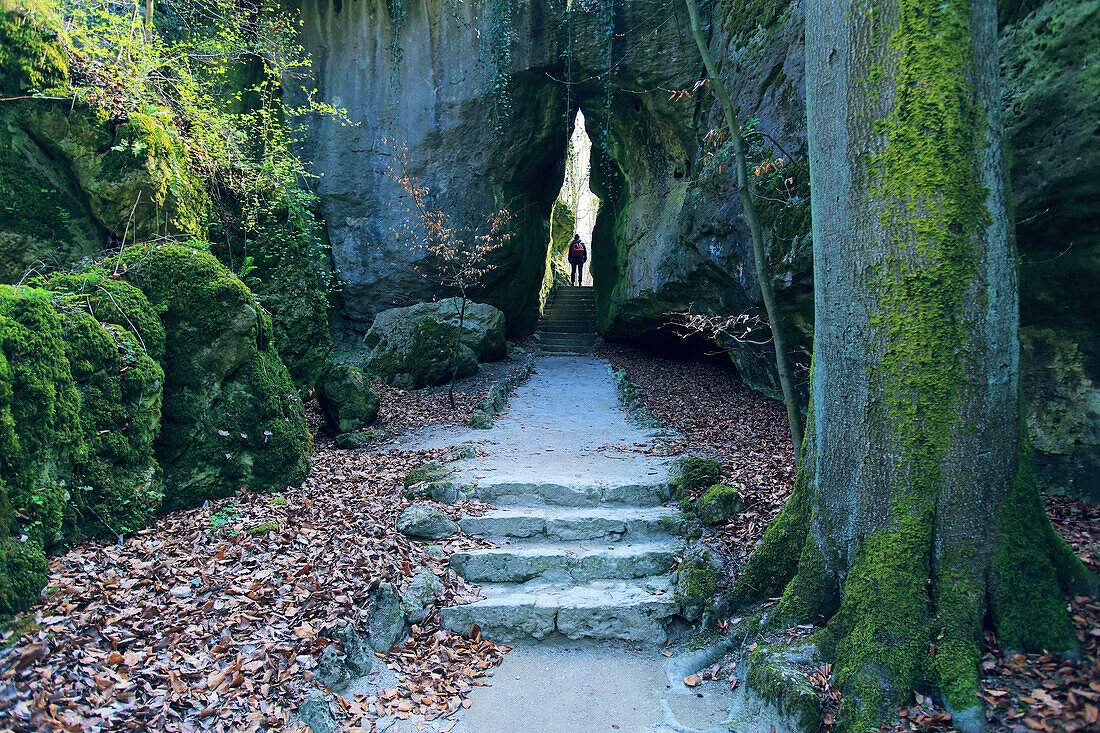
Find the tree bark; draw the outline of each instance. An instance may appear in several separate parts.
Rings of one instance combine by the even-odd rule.
[[[1089,586],[1090,575],[1050,526],[1040,499],[1020,414],[1015,251],[1002,156],[995,0],[876,0],[808,0],[806,52],[815,286],[815,347],[806,455],[793,495],[738,578],[737,592],[742,601],[782,594],[776,617],[801,621],[829,619],[816,641],[833,662],[844,697],[840,728],[853,732],[875,727],[888,710],[908,701],[916,685],[936,688],[962,730],[985,727],[977,696],[981,631],[988,624],[1007,648],[1066,650],[1076,645],[1062,594]]]
[[[803,445],[802,415],[793,386],[793,378],[786,341],[767,266],[762,225],[757,214],[753,198],[752,181],[748,174],[745,145],[737,119],[737,112],[724,86],[703,34],[696,0],[685,0],[694,39],[699,50],[712,88],[719,100],[730,135],[734,150],[739,195],[750,232],[756,273],[772,336],[776,365],[789,423],[796,466],[801,464],[801,453]]]

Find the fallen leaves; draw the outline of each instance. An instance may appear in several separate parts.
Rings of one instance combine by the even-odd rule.
[[[57,730],[152,730],[168,732],[294,730],[297,707],[310,687],[322,652],[333,642],[329,634],[344,620],[365,633],[370,592],[384,581],[403,587],[420,571],[434,572],[445,588],[438,604],[471,599],[477,591],[446,569],[446,558],[454,549],[483,545],[480,539],[462,537],[441,542],[431,551],[395,532],[394,518],[406,505],[401,484],[406,471],[442,453],[393,451],[382,453],[335,450],[323,439],[304,485],[277,496],[245,493],[195,509],[173,513],[119,545],[84,544],[51,561],[47,600],[24,615],[22,634],[8,630],[0,639],[0,703],[0,728],[18,731]],[[424,678],[412,674],[396,698],[423,709],[450,710],[476,683],[472,681],[503,656],[503,647],[487,647],[448,633],[438,637],[418,634],[389,661],[412,671],[422,658],[433,661]],[[280,529],[253,536],[246,530],[270,522]],[[434,684],[435,676],[453,680],[454,691]],[[348,717],[354,712],[350,703],[341,708]],[[444,508],[456,517],[463,507]]]

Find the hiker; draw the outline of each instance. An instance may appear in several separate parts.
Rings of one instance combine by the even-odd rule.
[[[587,250],[584,243],[580,239],[579,234],[575,234],[573,239],[569,247],[568,260],[571,265],[571,284],[579,286],[582,284],[583,276],[583,266],[587,259]]]

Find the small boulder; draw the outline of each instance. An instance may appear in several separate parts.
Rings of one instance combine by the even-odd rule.
[[[505,318],[503,312],[493,306],[467,300],[459,334],[460,341],[471,349],[479,362],[495,361],[506,357],[505,328]],[[446,322],[458,328],[459,324],[461,300],[457,298],[446,298],[440,301],[421,303],[406,307],[386,310],[377,315],[371,330],[365,338],[365,344],[372,348],[376,346],[383,333],[395,327],[395,324],[405,321],[414,321],[426,317]]]
[[[699,620],[712,605],[723,575],[722,562],[714,550],[702,543],[698,543],[687,552],[675,575],[674,582],[675,599],[680,603],[682,616],[692,622]]]
[[[369,644],[374,651],[381,653],[386,652],[403,638],[405,631],[405,617],[401,607],[400,596],[396,587],[388,583],[381,583],[371,596],[368,613],[368,623],[370,627]]]
[[[327,687],[331,687],[334,691],[339,692],[346,689],[352,678],[350,671],[344,663],[343,656],[337,644],[330,644],[322,653],[314,673],[318,682]]]
[[[365,675],[371,671],[371,655],[366,650],[364,640],[350,623],[343,621],[328,634],[335,641],[323,651],[315,671],[316,679],[322,684],[338,692],[345,690],[354,677]]]
[[[415,575],[409,583],[402,595],[402,599],[406,606],[414,617],[421,611],[430,605],[434,600],[442,595],[444,591],[443,583],[432,571],[424,570]]]
[[[332,638],[338,640],[342,644],[345,665],[356,675],[364,675],[370,672],[372,668],[372,655],[367,652],[365,640],[349,622],[343,621],[331,633]]]
[[[718,484],[708,489],[700,499],[697,506],[697,513],[703,524],[712,525],[724,522],[740,509],[742,500],[738,490],[729,486]]]
[[[379,396],[371,387],[366,375],[357,367],[350,365],[337,365],[332,367],[323,381],[319,401],[323,410],[339,433],[343,434],[358,431],[373,421],[377,415],[379,408]]]
[[[366,344],[373,347],[367,362],[367,368],[383,382],[399,388],[409,390],[446,383],[453,377],[457,379],[474,374],[477,370],[477,356],[471,348],[461,341],[458,327],[429,313],[414,317],[378,321],[387,311],[379,315],[365,339]]]
[[[673,482],[674,495],[680,498],[687,496],[690,492],[714,485],[721,477],[721,465],[717,460],[700,458],[695,456],[688,456],[678,460],[673,470]]]
[[[397,519],[396,524],[397,531],[409,537],[418,539],[435,540],[451,536],[459,530],[458,525],[453,521],[441,510],[436,507],[425,504],[415,504],[402,512]]]
[[[299,708],[298,713],[300,720],[308,725],[314,733],[337,733],[341,728],[337,723],[332,711],[329,697],[319,690],[314,689],[309,691]]]

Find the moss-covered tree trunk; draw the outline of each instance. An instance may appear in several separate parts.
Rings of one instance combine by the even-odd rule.
[[[797,620],[829,619],[817,640],[833,662],[843,695],[842,727],[863,732],[918,688],[938,690],[963,728],[981,729],[977,664],[983,626],[991,626],[1007,648],[1066,650],[1075,644],[1062,593],[1088,583],[1088,573],[1052,529],[1042,508],[1019,415],[1016,261],[1002,159],[995,0],[810,0],[807,10],[807,81],[815,274],[816,323],[811,413],[803,468],[793,496],[738,579],[742,598],[782,595],[779,616]]]

